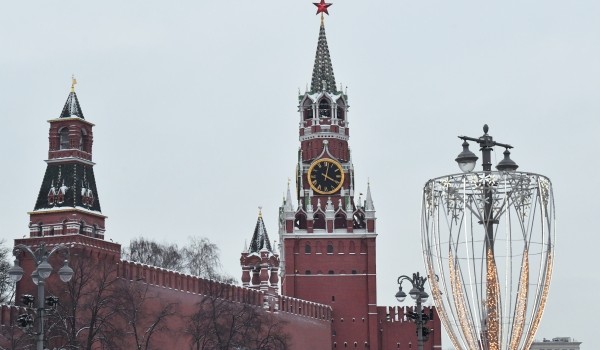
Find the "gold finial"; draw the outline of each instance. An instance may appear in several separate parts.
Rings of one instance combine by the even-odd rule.
[[[72,78],[71,92],[75,92],[75,85],[77,84],[77,80],[75,78],[73,73]]]
[[[258,207],[259,211],[259,218],[262,218],[262,206],[260,206]]]

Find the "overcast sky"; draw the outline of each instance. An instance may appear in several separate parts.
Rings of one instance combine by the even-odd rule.
[[[240,277],[239,258],[245,240],[250,240],[261,205],[271,239],[277,239],[277,212],[289,178],[294,176],[298,138],[297,92],[310,82],[320,22],[311,1],[115,1],[89,2],[65,1],[4,2],[0,7],[0,118],[3,132],[0,138],[1,237],[10,240],[28,235],[28,211],[32,210],[43,178],[48,147],[48,119],[58,117],[69,92],[71,73],[78,78],[77,92],[85,118],[96,124],[94,131],[95,172],[103,213],[108,216],[106,238],[125,244],[138,235],[183,244],[189,236],[204,236],[220,245],[224,267],[227,273]],[[349,88],[351,146],[358,191],[364,191],[369,178],[378,218],[378,305],[395,305],[396,277],[424,270],[420,244],[421,188],[428,179],[459,171],[453,158],[462,150],[457,135],[480,136],[485,122],[497,141],[515,145],[512,156],[522,170],[544,174],[553,180],[558,222],[556,266],[548,303],[537,339],[568,335],[583,342],[583,349],[600,349],[596,325],[600,304],[594,294],[600,285],[597,260],[600,235],[596,225],[598,186],[593,184],[599,170],[596,147],[600,133],[600,3],[596,0],[415,1],[393,0],[368,1],[338,0],[329,10],[326,27],[336,80]]]

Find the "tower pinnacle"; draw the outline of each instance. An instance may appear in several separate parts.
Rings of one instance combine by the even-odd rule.
[[[77,80],[75,78],[73,73],[72,78],[71,92],[75,92],[75,85],[77,84]]]
[[[77,117],[83,119],[85,119],[82,112],[77,96],[75,92],[75,85],[77,84],[77,80],[75,78],[72,74],[72,79],[71,90],[68,96],[67,100],[59,117],[60,118],[66,118]]]
[[[332,5],[332,3],[325,3],[325,0],[320,0],[320,2],[318,3],[313,3],[317,8],[317,13],[316,11],[317,16],[320,12],[321,14],[321,20],[323,20],[323,13],[329,15],[328,11],[328,7]]]
[[[321,0],[321,3],[314,3],[317,7],[317,14],[321,13],[321,21],[318,42],[312,76],[310,91],[312,93],[323,91],[337,93],[336,84],[326,36],[323,18],[323,13],[328,14],[327,8],[331,5],[324,2],[324,0]]]

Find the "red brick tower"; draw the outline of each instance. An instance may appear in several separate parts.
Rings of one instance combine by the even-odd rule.
[[[49,150],[46,170],[34,209],[30,214],[30,237],[40,237],[79,234],[91,237],[103,239],[105,230],[105,216],[102,215],[93,170],[94,163],[92,162],[93,124],[85,120],[74,88],[75,80],[73,80],[72,88],[59,118],[49,120],[50,125],[49,138]]]
[[[376,246],[375,211],[369,186],[365,202],[354,200],[354,168],[349,147],[348,95],[337,89],[326,38],[324,22],[322,17],[310,90],[299,96],[299,146],[296,183],[298,207],[294,208],[289,187],[286,200],[280,210],[281,272],[283,295],[330,305],[333,309],[332,348],[378,348],[378,337],[376,295]]]
[[[270,294],[278,294],[278,272],[280,265],[279,255],[273,250],[265,227],[261,211],[259,214],[251,242],[250,246],[245,248],[241,255],[240,262],[242,269],[242,282],[243,286],[260,290]]]
[[[31,236],[14,240],[14,245],[23,244],[35,251],[43,243],[49,249],[59,244],[65,244],[69,246],[71,266],[76,270],[76,274],[80,273],[75,262],[77,256],[92,255],[103,261],[119,261],[121,248],[119,244],[104,240],[106,217],[102,214],[93,169],[92,155],[93,133],[92,129],[94,125],[85,119],[74,88],[74,78],[71,91],[59,117],[50,120],[49,149],[46,170],[33,211],[29,212],[30,218],[29,228]],[[35,294],[36,288],[31,278],[23,278],[16,286],[16,301],[23,294]],[[31,256],[22,252],[17,257],[20,261],[26,276],[30,276],[36,265]],[[59,266],[62,256],[54,255],[53,267]],[[58,283],[57,275],[53,273],[49,280],[49,284]]]

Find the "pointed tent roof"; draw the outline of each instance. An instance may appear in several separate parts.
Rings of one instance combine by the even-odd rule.
[[[85,119],[82,112],[77,96],[74,90],[72,89],[69,95],[59,118],[63,118],[78,117],[82,119]]]
[[[261,212],[259,212],[258,218],[251,242],[247,253],[258,253],[261,249],[266,248],[270,252],[272,252],[272,248],[270,242],[264,223]]]
[[[322,18],[321,22],[315,61],[313,69],[311,85],[311,93],[319,92],[323,90],[323,80],[325,83],[325,91],[332,93],[337,93],[336,84],[326,36],[324,22]]]

